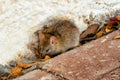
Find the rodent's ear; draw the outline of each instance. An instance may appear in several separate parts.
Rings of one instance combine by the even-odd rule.
[[[57,38],[55,36],[51,36],[50,39],[50,44],[53,45],[57,43]]]
[[[41,32],[40,31],[39,36],[40,41],[44,39],[45,37],[45,35]]]

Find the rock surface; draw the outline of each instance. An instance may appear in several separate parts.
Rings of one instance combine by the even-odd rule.
[[[120,80],[120,67],[118,67],[118,68],[104,75],[102,79],[100,80]]]
[[[40,79],[47,74],[50,74],[55,76],[53,77],[58,77],[54,79],[57,80],[57,79],[64,80],[120,80],[120,39],[114,39],[115,36],[120,35],[120,31],[118,30],[111,33],[96,40],[94,40],[84,45],[67,52],[64,53],[51,59],[52,60],[47,61],[47,64],[46,64],[41,68],[45,70],[43,71],[37,71],[39,74],[42,74],[42,76],[41,78],[41,75],[38,75],[38,78],[35,79],[38,80]],[[31,80],[31,76],[30,78],[28,76],[24,75],[22,76],[27,77],[27,80]],[[37,72],[35,71],[33,71],[27,74],[33,73],[35,74]],[[60,78],[57,76],[55,75],[59,75],[61,78]],[[47,73],[48,70],[48,68],[50,73]],[[33,75],[32,76],[36,76],[36,75],[31,74]],[[17,79],[21,79],[21,78],[20,76],[20,78]],[[64,79],[61,79],[62,77]],[[50,80],[52,79],[47,79]]]
[[[13,79],[16,80],[58,80],[58,78],[57,78],[53,75],[43,71],[39,70],[35,70],[31,72],[30,72],[19,78]]]

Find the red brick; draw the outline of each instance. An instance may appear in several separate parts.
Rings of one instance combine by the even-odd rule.
[[[120,34],[120,31],[115,31],[111,33],[96,40],[90,42],[84,45],[72,50],[62,54],[54,58],[49,61],[48,60],[49,64],[46,64],[43,68],[47,65],[49,67],[51,67],[51,71],[56,73],[59,74],[67,79],[72,80],[95,80],[99,79],[102,75],[114,69],[119,66],[120,66],[120,39],[114,39],[114,37]]]
[[[101,80],[120,80],[120,66],[119,68],[114,70],[107,74],[105,74]]]
[[[15,80],[58,80],[56,77],[51,74],[45,72],[40,70],[36,70],[32,71],[18,78],[14,79]]]

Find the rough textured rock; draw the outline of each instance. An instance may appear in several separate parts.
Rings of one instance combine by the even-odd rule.
[[[58,80],[58,78],[57,78],[53,75],[40,70],[36,70],[32,71],[18,78],[17,78],[13,80]]]
[[[99,80],[120,80],[120,67],[104,75],[102,79]]]
[[[59,74],[64,77],[70,80],[95,80],[99,79],[105,74],[111,71],[120,66],[120,39],[114,39],[114,37],[120,34],[120,31],[116,31],[114,32],[96,40],[90,42],[84,45],[70,51],[62,54],[54,58],[49,61],[49,64],[46,65],[50,68],[51,68],[51,71],[57,73],[55,74]]]

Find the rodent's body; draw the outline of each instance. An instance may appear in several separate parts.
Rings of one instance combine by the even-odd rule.
[[[62,52],[64,52],[71,48],[73,48],[79,45],[80,37],[79,39],[80,34],[79,29],[71,22],[67,20],[60,20],[53,24],[48,27],[44,27],[39,33],[39,41],[40,39],[39,44],[39,51],[43,58],[46,54],[47,55],[53,56],[58,54]]]

